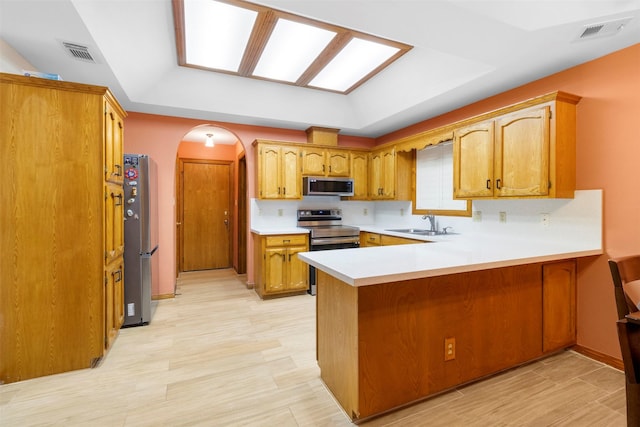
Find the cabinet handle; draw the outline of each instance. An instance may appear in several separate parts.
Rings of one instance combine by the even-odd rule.
[[[123,195],[121,194],[117,194],[119,195],[114,195],[114,199],[117,199],[116,203],[115,201],[115,206],[120,206],[122,205]]]
[[[278,195],[282,194],[281,193],[281,189],[282,188],[278,187]]]
[[[114,278],[114,282],[116,283],[121,281],[122,279],[122,271],[120,270],[118,270],[113,273]],[[117,276],[117,277],[114,276],[118,275]]]
[[[492,180],[488,179],[486,181],[486,187],[487,189],[491,189],[490,182]]]
[[[498,190],[501,189],[501,181],[502,180],[498,179],[496,181],[496,187]]]
[[[116,176],[122,176],[122,166],[118,164],[113,165],[115,166],[113,167],[117,169],[117,171],[113,174]]]
[[[286,195],[286,187],[283,187],[283,195]]]
[[[291,254],[289,254],[288,257],[288,261],[291,262]]]
[[[322,170],[324,174],[325,171],[325,165],[322,165]]]
[[[333,172],[332,171],[332,167],[330,165],[329,167],[329,173]]]
[[[288,243],[291,241],[288,239],[284,239],[283,241],[283,245],[284,243]]]

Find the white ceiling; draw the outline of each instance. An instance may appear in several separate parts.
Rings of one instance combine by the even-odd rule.
[[[255,2],[286,11],[413,45],[413,49],[377,76],[350,94],[344,95],[177,66],[171,0],[0,0],[0,37],[40,71],[60,74],[64,80],[109,86],[126,110],[199,119],[204,122],[219,121],[305,130],[310,126],[337,128],[344,134],[376,137],[640,42],[640,0],[567,0],[563,1],[535,0],[486,1],[482,0],[276,0]],[[612,36],[578,40],[586,25],[632,17],[622,31]],[[62,41],[85,45],[98,63],[87,63],[73,58],[62,48]]]

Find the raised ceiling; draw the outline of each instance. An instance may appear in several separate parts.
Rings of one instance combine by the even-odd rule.
[[[109,86],[126,110],[199,119],[204,123],[218,121],[280,127],[303,130],[311,126],[338,128],[344,134],[376,137],[640,42],[640,0],[556,1],[525,0],[491,1],[432,0],[426,1],[368,0],[277,0],[256,2],[269,7],[414,46],[411,50],[379,74],[347,95],[179,66],[171,0],[90,1],[84,0],[1,0],[0,5],[0,37],[40,71],[60,74],[64,80]],[[77,58],[69,53],[63,42],[85,46],[93,62]]]

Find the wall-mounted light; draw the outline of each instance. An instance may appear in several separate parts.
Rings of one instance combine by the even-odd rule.
[[[213,134],[209,133],[206,135],[205,147],[214,147]]]

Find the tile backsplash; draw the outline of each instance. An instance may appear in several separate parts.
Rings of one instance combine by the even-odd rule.
[[[601,247],[602,235],[602,190],[580,190],[575,192],[575,199],[508,199],[474,200],[473,205],[474,217],[436,216],[438,228],[452,227],[455,232],[461,233],[488,234],[500,236],[533,239],[583,239]],[[422,220],[422,215],[411,215],[412,203],[404,201],[341,201],[339,197],[329,196],[314,196],[295,201],[279,201],[251,199],[251,228],[288,227],[296,227],[296,210],[307,208],[342,208],[344,224],[385,228],[429,228],[428,220]]]

